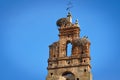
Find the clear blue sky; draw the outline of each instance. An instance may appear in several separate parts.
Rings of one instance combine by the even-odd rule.
[[[66,9],[66,5],[68,0],[0,0],[0,80],[44,80],[47,75],[47,61],[49,54],[49,50],[48,46],[53,42],[58,40],[58,32],[56,24],[57,19],[61,18],[62,17],[66,17],[67,13]],[[88,35],[91,42],[91,55],[92,61],[91,59],[92,68],[93,80],[119,80],[120,78],[120,41],[120,1],[118,0],[72,0],[74,6],[71,10],[73,18],[74,23],[76,18],[77,20],[78,18],[81,30],[81,36]]]

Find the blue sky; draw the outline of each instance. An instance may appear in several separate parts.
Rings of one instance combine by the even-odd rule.
[[[66,9],[66,5],[68,0],[14,0],[0,0],[0,80],[44,80],[47,75],[47,61],[49,54],[49,50],[48,46],[59,39],[58,37],[58,33],[59,33],[56,25],[56,21],[60,18],[62,17],[66,17],[67,13]],[[73,24],[77,18],[78,19],[80,24],[81,32],[80,36],[83,37],[81,36],[87,35],[89,38],[91,42],[91,62],[92,68],[93,80],[116,80],[120,79],[120,60],[119,56],[120,56],[119,52],[120,48],[120,35],[119,37],[120,31],[120,1],[118,0],[70,0],[73,2],[73,6],[74,6],[71,10],[71,11],[73,18]]]

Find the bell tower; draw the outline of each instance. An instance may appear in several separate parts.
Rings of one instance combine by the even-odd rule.
[[[46,80],[92,80],[91,68],[90,61],[90,40],[89,42],[88,37],[85,36],[81,38],[79,35],[80,35],[80,27],[77,19],[75,23],[72,23],[72,16],[70,12],[68,12],[68,14],[66,18],[62,18],[58,20],[57,21],[56,23],[58,27],[59,33],[59,40],[56,42],[55,42],[49,46],[49,51],[48,68],[47,66],[48,72],[48,76],[47,74]],[[68,52],[67,53],[67,48],[68,44],[71,44],[72,46],[71,51],[71,55],[69,56],[67,56]]]

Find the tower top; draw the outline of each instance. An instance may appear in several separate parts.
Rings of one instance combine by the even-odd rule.
[[[67,18],[68,17],[72,16],[71,13],[72,12],[68,12]]]
[[[74,22],[76,23],[72,23],[72,17],[71,12],[68,12],[67,17],[65,17],[58,19],[56,23],[58,27],[63,27],[61,28],[76,26],[74,27],[79,27],[78,19]]]
[[[71,11],[69,11],[66,17],[65,17],[58,19],[56,23],[59,28],[58,27],[59,32],[58,37],[59,35],[59,40],[55,42],[49,46],[49,52],[48,65],[47,70],[48,68],[48,74],[46,80],[92,80],[91,68],[90,61],[91,60],[90,53],[90,41],[89,41],[87,36],[81,37],[80,36],[80,29],[79,24],[77,19],[74,24],[73,22],[72,24],[72,16],[70,12]],[[69,48],[69,45],[71,45],[71,48]],[[71,55],[68,55],[69,54]]]
[[[47,70],[48,68],[48,74],[46,78],[46,80],[92,80],[91,68],[90,61],[91,60],[90,53],[90,41],[89,41],[87,36],[81,37],[80,34],[80,25],[79,27],[78,18],[73,24],[72,19],[71,9],[73,6],[71,1],[73,0],[67,0],[69,1],[67,5],[67,9],[66,9],[68,13],[67,13],[66,17],[63,17],[57,20],[56,25],[57,23],[59,34],[58,33],[59,40],[55,42],[54,42],[50,45],[49,46],[49,52],[48,65]]]

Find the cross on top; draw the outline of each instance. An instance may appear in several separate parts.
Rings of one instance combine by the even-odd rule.
[[[70,12],[70,10],[73,6],[72,2],[71,1],[71,0],[68,1],[70,2],[68,2],[66,10]]]

